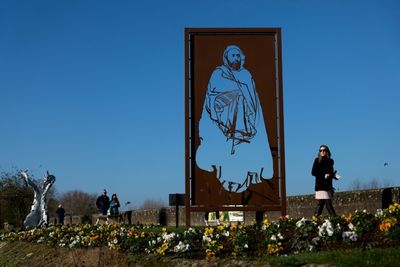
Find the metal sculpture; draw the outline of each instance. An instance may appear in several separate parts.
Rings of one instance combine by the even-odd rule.
[[[190,212],[231,211],[268,211],[281,211],[282,216],[286,214],[285,165],[281,45],[281,32],[279,28],[187,28],[185,32],[185,173],[186,181],[185,185],[186,225],[190,225]]]
[[[24,228],[35,227],[40,227],[44,226],[48,224],[47,199],[47,195],[51,187],[54,183],[56,179],[54,175],[52,175],[47,171],[43,179],[43,183],[41,185],[36,181],[30,178],[26,172],[21,172],[21,175],[28,186],[32,187],[34,193],[34,197],[30,213],[26,217],[24,221]]]

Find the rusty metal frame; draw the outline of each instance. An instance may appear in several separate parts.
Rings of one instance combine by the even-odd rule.
[[[281,40],[281,28],[186,28],[184,41],[185,53],[185,189],[186,225],[190,227],[190,222],[191,212],[220,211],[281,211],[282,216],[286,215],[285,162],[283,103],[282,59]],[[205,206],[191,205],[195,195],[194,185],[196,164],[194,152],[195,150],[194,133],[196,129],[194,118],[194,110],[193,76],[194,66],[193,62],[194,58],[193,54],[194,48],[194,37],[198,35],[261,35],[266,34],[275,36],[275,48],[276,94],[277,98],[276,102],[277,114],[277,124],[278,152],[277,150],[279,185],[279,199],[280,203],[276,205],[260,205],[256,206],[242,205],[231,205]]]

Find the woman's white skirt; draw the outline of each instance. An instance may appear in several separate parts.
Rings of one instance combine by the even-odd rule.
[[[315,199],[331,199],[332,197],[332,191],[316,191],[315,194]]]

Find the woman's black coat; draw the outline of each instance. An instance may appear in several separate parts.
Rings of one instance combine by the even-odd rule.
[[[334,160],[326,157],[323,157],[321,161],[322,162],[318,162],[318,158],[315,159],[313,164],[312,171],[312,175],[316,177],[315,184],[315,191],[329,191],[333,190],[332,181],[332,179],[334,175],[334,170],[333,166],[334,164]],[[325,174],[330,174],[328,178],[325,178]]]

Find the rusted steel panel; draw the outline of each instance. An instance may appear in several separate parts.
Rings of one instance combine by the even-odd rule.
[[[185,152],[186,198],[187,214],[194,211],[229,210],[252,210],[256,211],[281,210],[283,216],[286,211],[284,139],[281,43],[281,32],[279,28],[249,28],[231,29],[224,28],[214,29],[210,28],[200,29],[185,29]]]

